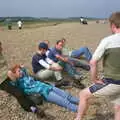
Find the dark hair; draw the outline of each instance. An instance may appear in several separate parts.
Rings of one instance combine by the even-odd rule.
[[[61,38],[61,41],[66,41],[66,39],[65,38]]]
[[[61,40],[57,40],[56,44],[58,45],[61,41],[62,42]]]
[[[118,28],[120,28],[120,12],[114,12],[116,13],[111,13],[113,14],[109,17],[109,21],[111,25],[113,24]]]
[[[48,49],[48,45],[44,42],[41,42],[38,47],[40,49],[46,49],[47,50]]]

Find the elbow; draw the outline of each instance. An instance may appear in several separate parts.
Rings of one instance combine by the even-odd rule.
[[[96,66],[97,62],[96,60],[90,60],[89,65],[90,63],[90,68],[94,66]]]

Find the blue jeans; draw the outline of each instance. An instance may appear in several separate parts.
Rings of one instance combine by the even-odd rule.
[[[86,63],[84,63],[81,61],[75,58],[69,57],[69,60],[73,63],[74,67],[79,67],[84,69],[88,71],[90,70],[90,65]],[[67,72],[69,70],[68,68]]]
[[[77,112],[77,109],[78,105],[77,104],[79,103],[79,99],[70,95],[70,94],[58,88],[54,87],[52,87],[54,88],[50,91],[48,96],[46,100],[49,102],[51,102],[63,107],[64,107],[74,112]]]
[[[76,74],[80,75],[81,73],[76,71],[75,65],[74,67],[72,64],[71,64],[61,61],[59,61],[58,64],[63,67],[65,72],[66,72],[72,77],[74,77],[75,73]],[[70,59],[69,59],[72,63],[73,61],[73,65],[75,61],[74,61]]]
[[[64,69],[71,77],[75,77],[73,76],[77,74],[78,75],[82,74],[81,73],[76,71],[76,68],[72,65],[68,63],[65,63],[65,65]]]
[[[83,55],[85,56],[86,60],[90,61],[90,60],[92,57],[92,55],[90,51],[87,47],[81,47],[80,49],[74,50],[72,51],[71,56],[72,57],[78,58]]]

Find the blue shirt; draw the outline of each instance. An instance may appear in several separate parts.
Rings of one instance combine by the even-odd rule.
[[[51,48],[49,53],[48,56],[49,58],[55,62],[56,62],[60,61],[56,58],[56,55],[61,55],[62,53],[62,51],[57,49],[54,47],[55,48]]]
[[[20,71],[22,71],[22,77],[21,77],[15,81],[11,81],[11,84],[17,87],[23,91],[24,93],[30,95],[28,94],[33,94],[38,93],[44,97],[46,100],[47,98],[47,97],[50,91],[53,87],[54,86],[49,85],[39,81],[35,80],[34,79],[33,77],[29,76],[25,68],[24,68]]]

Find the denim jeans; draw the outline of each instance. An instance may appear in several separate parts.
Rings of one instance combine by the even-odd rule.
[[[89,71],[90,69],[90,65],[87,63],[85,63],[75,58],[69,57],[69,60],[73,63],[74,67],[79,67],[84,69],[85,70]]]
[[[77,74],[78,75],[82,74],[81,73],[76,71],[76,68],[72,65],[68,63],[66,63],[64,69],[71,77],[75,77],[73,76]]]
[[[71,56],[72,57],[78,58],[83,55],[85,56],[86,60],[90,61],[91,57],[92,59],[92,54],[91,53],[87,47],[81,47],[80,49],[74,50],[72,51]]]
[[[78,105],[77,104],[79,103],[79,99],[70,95],[70,94],[58,88],[54,87],[52,87],[54,88],[50,91],[48,96],[46,100],[49,102],[51,102],[63,107],[64,107],[74,112],[77,112],[77,109]]]

